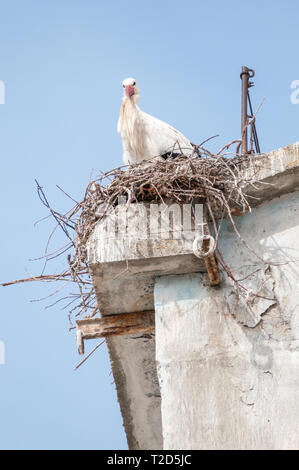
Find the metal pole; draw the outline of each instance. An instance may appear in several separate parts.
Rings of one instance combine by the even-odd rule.
[[[242,90],[241,113],[241,138],[242,142],[241,146],[242,154],[247,154],[248,148],[248,137],[247,126],[248,122],[247,101],[248,88],[249,78],[249,69],[243,65],[242,72],[240,76],[242,81]]]
[[[249,88],[253,86],[253,82],[248,79],[254,77],[255,73],[253,69],[243,66],[242,71],[240,75],[242,82],[242,92],[241,115],[241,137],[242,145],[241,143],[242,154],[244,155],[248,153],[248,127],[247,129],[248,121],[248,108],[247,110],[248,102],[248,92]]]

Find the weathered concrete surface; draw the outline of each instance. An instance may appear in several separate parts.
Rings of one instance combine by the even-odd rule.
[[[155,344],[154,335],[129,335],[131,336],[113,337],[107,339],[107,344],[114,378],[117,388],[118,399],[121,409],[129,448],[138,450],[141,449],[163,449],[161,418],[160,393],[156,371],[155,356]]]
[[[241,234],[261,257],[270,262],[263,265],[237,238],[229,223],[225,223],[221,238],[221,247],[225,260],[239,280],[260,268],[260,272],[245,280],[245,287],[270,299],[252,298],[249,306],[239,300],[231,284],[226,281],[220,289],[210,288],[206,274],[197,274],[177,276],[164,276],[156,281],[155,294],[156,324],[156,355],[162,402],[162,420],[164,449],[299,449],[299,277],[299,193],[295,192],[261,205],[240,219],[238,225]]]
[[[299,360],[298,263],[298,194],[294,193],[298,189],[299,147],[298,143],[267,155],[250,159],[243,169],[251,179],[252,175],[272,185],[262,185],[259,189],[248,186],[247,191],[255,197],[251,203],[257,206],[252,213],[235,220],[245,239],[267,260],[284,261],[283,265],[261,264],[236,237],[229,222],[223,224],[220,240],[221,248],[225,259],[235,273],[246,279],[244,283],[252,308],[240,301],[229,282],[218,288],[209,288],[205,274],[191,274],[204,272],[204,263],[194,257],[192,250],[193,232],[183,246],[175,240],[156,239],[140,240],[132,244],[129,240],[105,238],[100,222],[91,237],[88,246],[89,263],[102,315],[150,310],[154,308],[154,286],[157,278],[156,292],[157,356],[162,402],[164,448],[298,448]],[[112,338],[107,341],[121,409],[130,448],[162,448],[162,433],[159,391],[155,360],[154,337],[139,338],[129,336]],[[255,298],[249,293],[257,291],[267,299]],[[256,269],[260,269],[254,277],[246,277]]]
[[[243,163],[241,168],[245,176],[249,181],[253,178],[257,181],[271,184],[264,184],[258,189],[255,187],[248,187],[247,194],[260,198],[251,202],[253,206],[263,202],[299,189],[299,142],[290,145],[261,156],[250,156],[247,161]]]

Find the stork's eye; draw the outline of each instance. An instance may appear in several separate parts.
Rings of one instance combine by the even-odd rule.
[[[136,81],[134,81],[133,84],[134,87],[136,85]]]
[[[123,88],[125,88],[125,85],[123,85]]]

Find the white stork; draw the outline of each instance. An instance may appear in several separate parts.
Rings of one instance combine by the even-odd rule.
[[[135,164],[145,160],[149,160],[155,157],[161,157],[165,158],[169,155],[182,154],[189,155],[193,152],[193,148],[189,140],[180,132],[166,123],[142,111],[138,106],[139,97],[140,97],[138,85],[134,78],[127,78],[122,83],[124,88],[124,92],[117,129],[121,136],[123,145],[123,160],[125,164]]]

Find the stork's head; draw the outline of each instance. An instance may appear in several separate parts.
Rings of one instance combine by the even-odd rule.
[[[133,78],[126,78],[128,79],[123,80],[122,84],[124,89],[124,94],[123,99],[128,99],[133,101],[137,103],[139,99],[139,89],[136,80]]]

